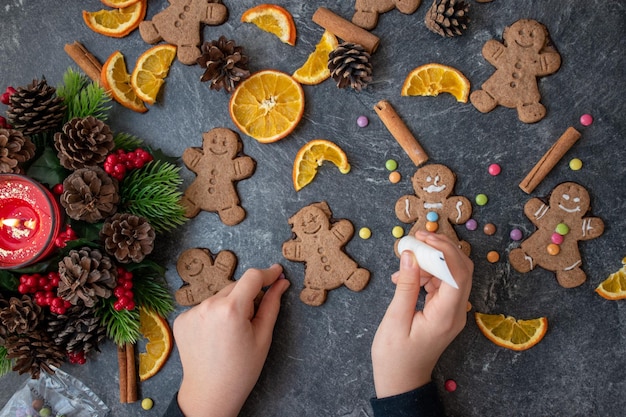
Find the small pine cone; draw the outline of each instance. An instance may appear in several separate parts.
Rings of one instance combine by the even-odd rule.
[[[434,0],[432,5],[425,17],[425,23],[429,30],[444,37],[451,37],[462,34],[467,29],[467,25],[470,21],[468,12],[469,10],[469,4],[461,0]]]
[[[57,316],[49,321],[47,331],[56,344],[65,347],[66,352],[73,353],[82,352],[86,354],[93,350],[99,351],[99,344],[106,336],[106,329],[102,324],[94,308],[88,308],[84,306],[72,306],[66,312],[66,314]]]
[[[56,96],[56,89],[48,85],[44,77],[41,81],[35,80],[31,84],[26,87],[18,87],[15,93],[10,96],[9,107],[7,111],[7,117],[11,125],[25,134],[29,136],[52,130],[56,130],[62,122],[65,115],[66,107],[62,98]]]
[[[328,66],[332,77],[336,82],[339,88],[345,88],[349,86],[359,91],[369,83],[372,79],[372,65],[370,61],[370,55],[361,45],[352,43],[344,42],[329,54]]]
[[[155,232],[151,225],[145,218],[127,213],[118,213],[105,222],[100,233],[100,237],[104,242],[106,252],[110,255],[115,256],[118,262],[125,263],[134,262],[138,263],[142,261],[146,255],[150,254],[154,248]]]
[[[231,93],[236,87],[239,82],[249,77],[251,72],[248,69],[248,57],[243,54],[243,47],[235,45],[234,40],[228,40],[225,36],[221,36],[217,41],[205,42],[201,45],[201,56],[196,60],[201,68],[205,68],[205,71],[200,80],[202,82],[210,81],[210,89],[219,90],[223,87],[226,92]]]
[[[53,375],[52,366],[59,367],[63,362],[65,358],[65,353],[62,347],[58,345],[43,331],[35,331],[28,334],[10,336],[6,339],[5,346],[7,350],[7,358],[13,360],[14,364],[12,369],[20,374],[29,372],[32,379],[39,379],[41,369]]]
[[[74,305],[83,304],[88,307],[93,307],[100,298],[109,298],[116,285],[117,269],[109,257],[103,254],[99,250],[86,247],[79,250],[71,250],[59,263],[59,273],[60,279],[57,294]]]
[[[28,136],[24,136],[19,130],[11,129],[0,129],[0,173],[21,173],[21,167],[18,165],[30,159],[35,155],[35,146]]]
[[[68,169],[73,170],[95,166],[104,162],[107,156],[115,146],[113,133],[107,124],[92,116],[84,118],[74,118],[63,125],[61,132],[54,133],[54,143],[62,166]]]
[[[60,203],[65,209],[69,217],[75,220],[82,220],[90,223],[94,223],[107,217],[114,214],[117,210],[117,206],[120,200],[118,182],[99,167],[87,168],[76,170],[66,178],[63,183],[63,192],[60,198]]]
[[[6,329],[7,333],[18,334],[25,334],[33,331],[38,325],[43,316],[42,308],[36,304],[30,296],[25,294],[20,299],[13,297],[2,303],[0,311],[0,324]]]

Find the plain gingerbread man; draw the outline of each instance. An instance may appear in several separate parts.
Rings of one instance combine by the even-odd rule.
[[[221,251],[214,258],[208,249],[194,248],[185,251],[179,258],[177,264],[177,272],[185,283],[182,287],[175,292],[175,298],[178,304],[184,306],[190,306],[195,305],[212,296],[231,283],[236,281],[232,279],[237,263],[237,258],[231,251]]]
[[[509,261],[516,270],[523,273],[527,272],[539,266],[547,270],[555,272],[558,283],[565,288],[570,288],[578,286],[585,282],[587,276],[581,268],[582,262],[578,246],[578,241],[593,239],[601,235],[604,230],[604,222],[598,217],[584,217],[590,207],[590,198],[586,189],[577,183],[567,182],[559,185],[553,190],[550,196],[548,205],[538,198],[534,198],[528,201],[524,208],[524,213],[538,229],[521,243],[521,247],[511,251],[509,255]],[[557,244],[559,253],[550,255],[548,245],[556,244],[554,239],[563,241]],[[565,225],[570,230],[563,236],[556,232],[558,224]]]
[[[516,22],[511,26],[505,29],[503,35],[503,43],[493,40],[487,41],[483,47],[482,52],[485,59],[496,68],[495,73],[482,85],[482,89],[474,91],[470,96],[470,101],[482,113],[490,112],[498,105],[517,109],[519,119],[525,123],[534,123],[542,119],[546,113],[546,109],[540,102],[541,98],[537,83],[537,77],[553,74],[560,68],[561,58],[558,52],[548,45],[549,36],[546,27],[534,20],[523,19]]]
[[[165,9],[154,16],[152,20],[145,20],[139,24],[140,35],[144,41],[150,44],[154,44],[162,40],[177,46],[177,57],[180,62],[187,65],[195,64],[197,59],[201,54],[199,47],[201,43],[201,32],[202,24],[219,25],[225,22],[228,16],[228,11],[225,5],[221,4],[220,0],[169,0],[170,5]]]
[[[203,148],[189,148],[184,151],[182,158],[186,166],[198,176],[184,193],[181,202],[186,211],[185,217],[194,217],[202,210],[218,213],[221,221],[225,224],[231,226],[240,223],[246,217],[246,212],[241,206],[235,183],[253,175],[256,164],[254,160],[247,156],[237,156],[242,152],[243,144],[238,134],[227,128],[216,128],[203,134]]]
[[[332,212],[326,202],[312,204],[301,209],[288,220],[296,237],[283,243],[282,250],[283,256],[290,261],[305,262],[305,271],[304,288],[300,294],[301,301],[308,305],[319,306],[325,302],[328,291],[344,285],[353,291],[360,291],[366,287],[370,278],[370,271],[360,268],[342,249],[354,234],[354,227],[348,219],[342,219],[331,223]]]
[[[367,30],[370,30],[375,28],[378,22],[379,13],[384,13],[396,8],[403,14],[413,14],[421,4],[421,0],[356,0],[355,5],[355,14],[353,15],[352,22],[356,25]]]
[[[456,180],[455,174],[446,166],[439,164],[428,164],[418,169],[412,177],[412,182],[415,194],[402,196],[396,201],[395,212],[399,220],[405,223],[415,222],[410,230],[409,235],[413,235],[419,230],[427,230],[446,235],[457,244],[462,251],[469,256],[471,248],[468,242],[459,239],[452,225],[464,223],[469,219],[472,213],[472,207],[470,202],[466,197],[452,195],[453,190]]]

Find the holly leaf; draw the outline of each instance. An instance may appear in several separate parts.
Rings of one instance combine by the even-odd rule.
[[[30,177],[38,181],[51,187],[62,182],[68,176],[68,171],[62,167],[55,151],[51,147],[46,147],[40,157],[36,160],[33,163],[29,168],[27,174]]]
[[[0,290],[5,290],[15,292],[17,291],[19,281],[16,276],[8,271],[4,270],[0,270]]]

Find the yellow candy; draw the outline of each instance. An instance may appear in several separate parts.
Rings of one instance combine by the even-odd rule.
[[[364,227],[359,230],[359,237],[363,239],[368,239],[371,237],[372,233],[370,229],[366,227]]]
[[[392,230],[392,235],[396,238],[400,238],[404,235],[404,231],[402,227],[400,226],[395,226]]]

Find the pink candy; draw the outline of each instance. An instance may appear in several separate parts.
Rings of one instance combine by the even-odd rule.
[[[593,123],[593,117],[589,114],[584,114],[580,117],[580,121],[581,125],[585,126],[589,126],[590,125]]]
[[[489,164],[488,170],[489,174],[493,176],[496,176],[500,174],[501,172],[501,168],[499,164],[495,163],[490,165]]]

